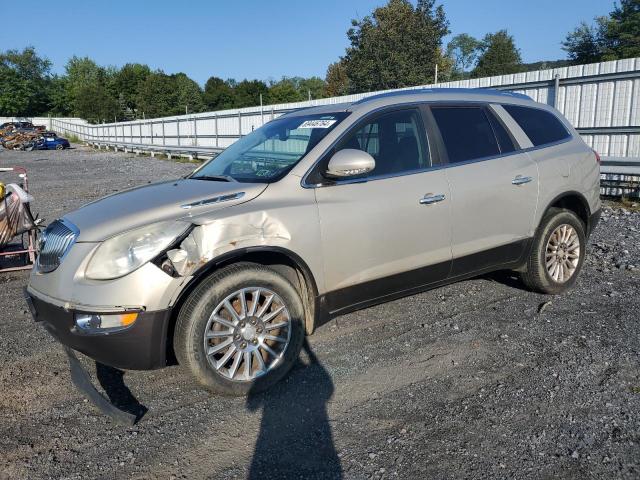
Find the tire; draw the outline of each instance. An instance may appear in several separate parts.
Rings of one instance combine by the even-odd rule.
[[[59,144],[55,146],[56,150],[63,150],[65,147],[63,145]]]
[[[565,209],[551,208],[544,216],[535,235],[525,271],[521,273],[521,277],[526,286],[531,290],[547,294],[560,294],[573,286],[579,274],[584,262],[586,247],[585,225],[575,213]]]
[[[267,389],[283,378],[297,361],[304,339],[304,307],[298,291],[287,279],[272,269],[256,264],[244,263],[229,266],[215,272],[201,282],[188,297],[179,312],[174,335],[174,349],[178,362],[189,370],[201,385],[212,392],[237,396]],[[255,303],[256,290],[260,292]],[[240,295],[244,295],[244,307]],[[235,317],[229,308],[235,310]]]

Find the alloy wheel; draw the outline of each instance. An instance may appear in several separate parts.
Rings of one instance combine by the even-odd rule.
[[[573,276],[577,269],[580,259],[581,250],[580,239],[575,229],[570,225],[566,224],[562,224],[555,229],[551,234],[547,242],[545,253],[546,268],[549,275],[556,283],[563,283],[567,281]]]
[[[282,298],[271,290],[260,287],[248,287],[234,292],[219,303],[213,311],[205,328],[204,345],[208,362],[219,374],[233,381],[250,381],[269,372],[280,363],[289,344],[292,329],[291,316]]]

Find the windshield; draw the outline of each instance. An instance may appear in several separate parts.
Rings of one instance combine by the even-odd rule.
[[[226,149],[219,155],[205,164],[193,173],[190,178],[206,180],[227,180],[231,181],[265,183],[277,181],[299,162],[302,157],[307,153],[349,114],[345,112],[324,114],[312,114],[278,118],[240,139]]]

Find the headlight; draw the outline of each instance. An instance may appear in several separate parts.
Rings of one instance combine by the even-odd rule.
[[[87,278],[98,280],[105,280],[121,277],[135,270],[159,254],[173,243],[176,238],[185,233],[190,226],[184,222],[168,221],[150,225],[127,232],[107,240],[100,245],[93,255],[87,266],[86,273]]]

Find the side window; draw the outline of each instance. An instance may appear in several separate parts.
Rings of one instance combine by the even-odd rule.
[[[500,150],[490,122],[483,108],[474,106],[452,107],[444,107],[432,106],[431,110],[443,139],[450,163],[457,163],[500,154]]]
[[[412,109],[407,109],[384,114],[365,124],[349,135],[341,142],[336,151],[348,148],[364,150],[372,155],[376,162],[376,168],[368,174],[368,177],[401,173],[423,169],[430,166],[427,153],[427,140],[419,111]]]
[[[502,105],[505,110],[509,113],[522,129],[532,142],[534,146],[538,146],[556,142],[568,138],[570,134],[560,120],[553,114],[547,111],[536,108],[525,107],[514,105]]]
[[[494,113],[489,110],[487,113],[495,134],[497,140],[499,144],[500,150],[502,154],[513,152],[518,149],[515,144],[514,140],[500,120],[496,116]]]

